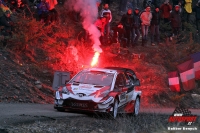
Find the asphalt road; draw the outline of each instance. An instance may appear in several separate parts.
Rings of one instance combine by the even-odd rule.
[[[79,117],[81,116],[85,116],[85,114],[78,113],[64,112],[58,112],[58,111],[54,109],[52,104],[16,104],[0,103],[0,128],[3,128],[11,126],[15,124],[29,123],[35,121],[45,121],[58,119],[72,116],[74,117],[75,116]],[[175,108],[141,108],[140,111],[140,113],[150,113],[163,114],[170,115],[173,113],[174,109]],[[193,113],[191,114],[200,116],[200,109],[188,109]]]

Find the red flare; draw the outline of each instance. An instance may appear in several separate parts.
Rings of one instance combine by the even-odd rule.
[[[95,53],[92,60],[91,65],[92,67],[96,65],[97,65],[100,54],[99,52],[95,52]]]

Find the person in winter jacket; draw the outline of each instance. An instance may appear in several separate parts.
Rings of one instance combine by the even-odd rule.
[[[125,47],[126,47],[127,39],[125,37],[125,33],[126,33],[122,23],[120,22],[112,28],[113,32],[113,36],[112,43],[120,43],[120,46]]]
[[[142,46],[144,46],[144,44],[147,40],[148,32],[152,17],[151,8],[150,6],[147,6],[144,12],[141,13],[140,18],[141,22],[142,36]]]
[[[185,0],[184,4],[185,2],[184,6],[185,12],[184,10],[184,15],[186,18],[185,19],[188,24],[190,22],[190,18],[192,11],[192,0]]]
[[[12,33],[14,25],[14,23],[11,19],[10,17],[11,15],[9,10],[7,10],[1,18],[0,16],[0,25],[4,27],[5,28],[1,29],[1,33],[4,37],[4,39],[2,42],[4,47],[5,46],[7,45],[7,39],[5,38],[12,37]]]
[[[200,2],[192,9],[193,11],[194,13],[195,11],[196,24],[197,32],[199,32],[200,30]]]
[[[128,43],[127,44],[127,48],[129,45],[131,40],[130,39],[132,31],[133,18],[132,15],[132,9],[128,9],[127,13],[123,15],[120,22],[122,23],[126,32],[126,36]]]
[[[151,28],[151,45],[154,46],[155,46],[154,40],[154,36],[155,34],[157,44],[160,44],[160,35],[159,31],[160,19],[160,14],[159,7],[156,7],[153,13],[152,13]]]
[[[41,2],[37,5],[38,13],[40,21],[45,21],[43,22],[48,23],[50,21],[49,8],[49,4],[45,1],[47,0],[41,0]]]
[[[171,12],[170,16],[171,24],[173,32],[174,35],[178,35],[180,31],[182,24],[180,11],[179,13],[180,6],[178,5],[177,5],[173,8],[176,8]]]
[[[12,22],[10,15],[11,17],[10,11],[6,11],[2,17],[0,17],[0,25],[5,27],[2,29],[4,37],[5,36],[7,36],[11,35],[11,31],[13,30],[13,24],[14,26],[13,20]]]
[[[172,10],[172,6],[169,2],[169,0],[165,0],[165,1],[160,7],[161,15],[164,20],[164,23],[168,23],[169,21],[170,13]]]
[[[110,31],[110,24],[112,20],[112,14],[109,8],[109,5],[108,4],[104,4],[104,8],[102,10],[100,14],[102,14],[99,16],[107,18],[106,19],[106,23],[105,28],[106,38],[108,42]]]
[[[104,17],[100,17],[102,18],[98,18],[95,22],[94,25],[97,27],[101,34],[100,39],[101,43],[104,44],[105,43],[104,40],[104,34],[106,22],[106,18]]]
[[[45,1],[49,4],[49,8],[50,20],[51,22],[55,22],[58,21],[58,13],[55,8],[55,7],[58,3],[57,0],[47,0]]]
[[[139,44],[137,44],[138,42],[138,40],[140,36],[140,18],[139,14],[140,12],[139,8],[135,8],[133,15],[133,43],[132,45],[133,47]]]

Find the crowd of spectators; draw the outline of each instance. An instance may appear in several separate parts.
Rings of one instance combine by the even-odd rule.
[[[128,0],[119,0],[119,10],[118,14],[122,16],[120,22],[116,25],[112,25],[113,34],[111,39],[114,42],[120,42],[122,47],[134,47],[138,45],[145,46],[150,41],[152,46],[158,45],[162,45],[160,38],[160,23],[170,25],[171,29],[171,33],[168,37],[171,41],[175,37],[177,37],[184,28],[183,23],[191,23],[191,15],[194,11],[196,18],[195,16],[197,33],[200,29],[200,0],[192,7],[192,0],[166,0],[162,3],[157,0],[143,0],[142,5],[140,5],[141,1],[137,0],[132,0],[132,8],[127,8],[127,4]],[[103,9],[98,12],[102,15],[98,16],[103,18],[102,13],[105,9],[109,11],[109,16],[112,16],[111,10],[105,8],[105,4],[107,8],[108,8],[112,1],[106,0],[102,0],[103,5]],[[101,36],[102,43],[103,44],[109,43],[105,40],[109,37],[111,37],[109,34],[111,34],[109,28],[101,27],[104,29],[103,36]],[[142,40],[141,44],[138,43],[138,40],[141,34]],[[110,24],[112,20],[111,18],[105,25]],[[107,38],[103,40],[102,38]]]
[[[12,19],[12,16],[14,16],[17,14],[22,14],[26,16],[26,17],[30,17],[32,11],[34,10],[35,12],[35,19],[36,19],[47,25],[53,22],[59,21],[58,20],[58,14],[56,10],[55,9],[55,5],[57,5],[57,0],[36,0],[32,1],[26,0],[0,0],[0,30],[1,42],[5,47],[7,44],[7,42],[9,38],[12,38],[12,33],[15,25]]]

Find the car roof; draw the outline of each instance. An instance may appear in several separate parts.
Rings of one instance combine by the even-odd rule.
[[[98,71],[108,73],[113,73],[113,74],[117,72],[118,71],[113,69],[99,68],[88,68],[83,70],[84,71]]]
[[[110,69],[118,71],[124,71],[122,72],[128,71],[134,74],[136,73],[132,70],[132,69],[120,67],[105,67],[106,69]]]

